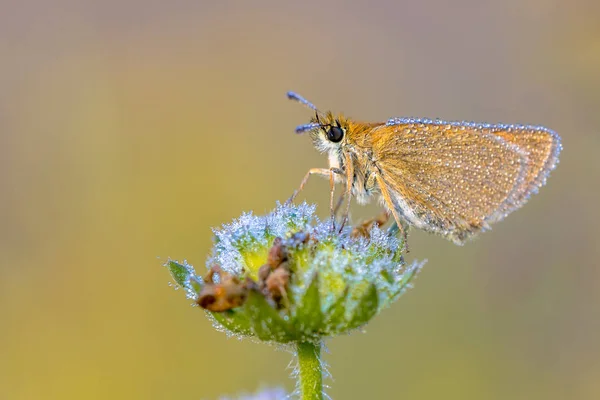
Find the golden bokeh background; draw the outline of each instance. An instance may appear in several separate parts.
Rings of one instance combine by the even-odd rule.
[[[369,324],[365,332],[328,341],[331,396],[335,399],[600,399],[600,156],[600,6],[596,0],[424,1],[146,1],[0,1],[0,399],[217,399],[219,395],[252,391],[262,385],[282,385],[291,390],[289,354],[264,345],[230,339],[213,329],[202,313],[166,284],[171,279],[161,264],[167,257],[186,259],[201,271],[211,245],[211,229],[251,209],[261,214],[289,196],[309,167],[326,166],[326,158],[313,150],[309,138],[294,135],[293,128],[311,117],[307,110],[285,99],[285,91],[296,90],[319,106],[366,120],[385,120],[393,115],[545,125],[562,134],[564,147],[560,164],[538,196],[488,233],[463,248],[420,232],[411,232],[411,258],[429,259],[413,290]],[[304,197],[321,205],[320,214],[327,215],[328,182],[316,179],[310,183]],[[373,214],[378,208],[353,206],[354,217]]]

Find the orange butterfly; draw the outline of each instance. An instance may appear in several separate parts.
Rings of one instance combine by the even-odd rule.
[[[393,118],[384,123],[367,123],[355,121],[342,115],[321,112],[312,103],[290,91],[288,97],[314,110],[315,114],[310,123],[296,127],[296,133],[309,132],[315,147],[320,151],[328,154],[329,168],[311,168],[290,201],[302,190],[311,174],[329,177],[331,188],[331,210],[334,214],[333,192],[336,181],[345,184],[348,202],[344,216],[344,223],[348,215],[350,198],[354,197],[363,205],[375,195],[393,216],[406,239],[406,232],[401,222],[440,235],[460,245],[476,233],[489,229],[490,224],[499,221],[524,204],[545,182],[551,170],[555,169],[562,146],[560,137],[552,130],[539,126],[492,124],[407,118]]]

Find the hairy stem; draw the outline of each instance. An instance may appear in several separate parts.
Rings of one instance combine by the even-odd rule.
[[[321,343],[316,344],[308,342],[301,342],[297,344],[297,351],[299,367],[299,385],[301,397],[302,400],[323,400],[322,367],[320,358],[321,348]]]

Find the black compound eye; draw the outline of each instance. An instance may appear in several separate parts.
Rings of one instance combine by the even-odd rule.
[[[335,143],[340,142],[343,138],[344,132],[342,128],[337,126],[331,126],[327,131],[327,136],[328,140]]]

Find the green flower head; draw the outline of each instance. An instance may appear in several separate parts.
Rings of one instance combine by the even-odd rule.
[[[406,266],[402,254],[403,244],[392,229],[384,230],[378,226],[385,221],[375,219],[353,227],[347,227],[340,231],[332,229],[331,220],[321,221],[315,216],[315,205],[277,205],[273,212],[260,217],[249,213],[214,231],[214,247],[207,263],[210,271],[203,277],[198,276],[191,265],[170,260],[166,264],[177,284],[185,289],[188,296],[204,309],[214,322],[216,327],[232,335],[257,338],[262,341],[282,343],[297,342],[317,342],[324,338],[352,331],[364,325],[380,311],[395,301],[408,287],[424,263],[416,263]]]

